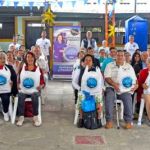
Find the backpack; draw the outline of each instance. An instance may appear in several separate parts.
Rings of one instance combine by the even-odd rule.
[[[83,115],[83,124],[85,128],[90,129],[97,129],[98,127],[97,118],[97,114],[96,110],[94,111],[88,112],[84,112]]]

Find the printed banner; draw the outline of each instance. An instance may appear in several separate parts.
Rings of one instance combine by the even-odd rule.
[[[53,49],[53,78],[67,78],[67,79],[71,78],[72,71],[73,67],[73,63],[74,64],[77,57],[77,54],[80,48],[80,26],[55,26],[54,28],[54,32]]]

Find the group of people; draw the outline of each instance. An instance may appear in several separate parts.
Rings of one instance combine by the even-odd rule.
[[[133,126],[133,104],[134,94],[137,93],[136,113],[138,114],[139,112],[141,97],[143,97],[145,101],[146,111],[147,112],[148,124],[150,125],[150,79],[149,70],[150,72],[150,53],[149,48],[147,51],[143,52],[140,51],[137,43],[134,42],[134,36],[129,36],[129,42],[125,46],[123,50],[118,50],[114,47],[107,48],[106,41],[101,42],[103,43],[102,47],[98,48],[96,42],[92,37],[92,32],[88,31],[85,39],[82,40],[81,45],[81,49],[78,54],[78,59],[74,65],[74,69],[72,75],[72,85],[74,89],[75,99],[75,103],[79,110],[79,116],[78,127],[87,127],[87,118],[85,114],[90,112],[85,110],[85,101],[87,101],[87,106],[89,98],[86,96],[85,91],[91,93],[89,94],[95,97],[95,101],[97,116],[97,121],[98,127],[102,127],[101,118],[101,114],[103,111],[103,106],[105,110],[106,125],[105,126],[106,129],[109,129],[113,127],[113,116],[114,100],[118,99],[122,100],[124,107],[124,119],[125,123],[124,128],[127,129],[131,129]],[[95,81],[90,79],[94,77],[93,73],[95,75],[98,69],[99,78],[95,77],[98,83],[94,85]],[[94,88],[98,86],[99,85],[101,86],[93,92]],[[85,78],[89,73],[90,75],[89,77]],[[91,80],[91,84],[89,84],[89,80]]]
[[[50,57],[49,59],[50,47],[51,47],[49,39],[46,38],[46,32],[42,30],[41,37],[41,38],[37,40],[35,46],[31,46],[31,50],[27,51],[24,45],[21,45],[17,43],[17,37],[15,36],[13,37],[13,41],[8,47],[8,51],[6,52],[1,51],[0,54],[0,96],[2,103],[3,112],[5,121],[9,121],[9,112],[10,96],[14,97],[18,95],[18,108],[17,112],[18,118],[16,125],[18,126],[22,126],[24,121],[25,110],[26,104],[25,102],[26,98],[31,98],[32,102],[32,106],[33,120],[35,126],[39,126],[42,124],[41,123],[38,117],[39,111],[38,113],[39,101],[39,96],[41,96],[43,104],[46,97],[46,93],[44,93],[46,90],[46,83],[48,79],[50,74],[49,69],[49,64]]]
[[[139,111],[141,96],[145,99],[146,108],[149,124],[150,124],[150,75],[149,76],[150,68],[150,51],[142,52],[139,49],[138,44],[134,42],[134,36],[129,36],[129,42],[125,45],[124,50],[118,50],[114,47],[106,47],[107,44],[105,40],[102,42],[102,46],[98,48],[96,40],[92,38],[92,31],[87,31],[86,38],[81,41],[81,49],[78,54],[78,58],[73,66],[72,79],[72,84],[74,89],[75,99],[80,115],[79,116],[78,127],[85,127],[90,128],[87,118],[94,117],[92,125],[97,121],[97,127],[102,127],[102,122],[101,118],[104,107],[105,109],[106,125],[104,126],[108,129],[113,128],[113,114],[114,102],[116,98],[121,99],[124,105],[124,112],[125,128],[128,129],[132,128],[133,116],[133,112],[132,107],[134,94],[137,93],[137,99],[136,110],[137,114]],[[32,46],[30,51],[26,51],[25,45],[19,45],[15,36],[13,39],[13,43],[10,44],[6,53],[2,51],[0,53],[0,97],[2,102],[4,118],[5,121],[9,121],[9,110],[10,96],[18,96],[18,120],[16,124],[18,126],[22,126],[24,121],[25,99],[29,97],[32,99],[34,126],[40,126],[41,124],[38,117],[38,107],[39,103],[38,99],[42,92],[45,91],[46,86],[46,82],[50,77],[50,59],[51,45],[50,40],[46,38],[46,32],[42,30],[41,38],[37,40],[35,46]],[[94,99],[95,103],[91,101],[84,103],[86,99],[90,100]],[[46,94],[42,94],[42,99],[44,99]],[[86,107],[88,102],[92,106]],[[88,117],[86,112],[86,111],[88,112]],[[96,126],[92,127],[96,129]]]

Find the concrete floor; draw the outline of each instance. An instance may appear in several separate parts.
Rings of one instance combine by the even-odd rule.
[[[150,128],[145,124],[139,127],[135,124],[133,130],[125,130],[123,129],[117,130],[115,125],[113,129],[107,130],[103,128],[95,130],[80,129],[73,125],[74,109],[73,93],[72,88],[70,82],[50,81],[48,87],[48,99],[45,104],[42,108],[42,118],[43,122],[42,126],[37,128],[32,125],[32,119],[26,118],[24,125],[22,127],[18,127],[7,122],[0,121],[0,150],[86,150],[142,150],[150,150]],[[85,141],[89,144],[84,144]],[[2,115],[0,117],[2,120]]]

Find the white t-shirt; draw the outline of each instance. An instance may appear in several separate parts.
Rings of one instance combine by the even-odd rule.
[[[126,52],[129,52],[131,55],[132,56],[136,50],[137,49],[139,49],[139,47],[137,43],[133,42],[132,45],[129,41],[127,44],[126,42],[124,49],[128,51]]]
[[[45,38],[46,39],[41,38],[39,39],[37,39],[36,44],[39,45],[44,55],[46,56],[50,55],[49,52],[49,48],[51,47],[51,43],[49,39]]]
[[[13,46],[15,47],[15,49],[19,50],[20,44],[16,43],[17,44],[12,43],[10,44],[9,45],[8,50],[10,50],[10,47]]]

